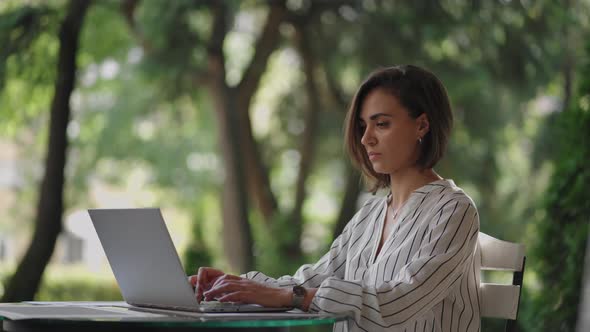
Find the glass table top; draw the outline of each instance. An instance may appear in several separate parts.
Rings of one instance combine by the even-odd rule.
[[[344,314],[325,315],[311,314],[297,310],[275,313],[198,313],[156,309],[148,309],[133,307],[126,304],[119,306],[115,304],[100,305],[100,302],[75,304],[75,302],[61,304],[55,301],[53,304],[29,302],[27,303],[0,304],[0,320],[10,320],[15,322],[24,319],[44,325],[87,326],[100,324],[101,326],[120,325],[160,327],[228,327],[232,328],[273,327],[288,327],[318,325],[332,325],[336,322],[346,320],[348,316]]]

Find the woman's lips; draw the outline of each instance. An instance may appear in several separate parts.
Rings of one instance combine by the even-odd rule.
[[[368,154],[370,161],[371,159],[371,161],[376,159],[380,157],[382,155],[379,153],[371,152]]]

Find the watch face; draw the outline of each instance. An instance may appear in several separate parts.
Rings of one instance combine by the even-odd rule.
[[[301,286],[295,286],[293,289],[293,294],[294,292],[295,296],[305,296],[306,292],[305,288]]]

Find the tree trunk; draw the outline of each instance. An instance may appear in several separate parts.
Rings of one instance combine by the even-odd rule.
[[[585,270],[582,281],[582,285],[581,302],[578,309],[578,320],[576,330],[578,332],[590,331],[590,230],[589,232],[586,247],[585,261],[584,266],[585,266]]]
[[[296,46],[303,61],[303,68],[305,80],[305,87],[307,99],[307,108],[304,113],[304,129],[302,133],[301,144],[299,149],[300,157],[299,170],[296,185],[295,200],[290,219],[289,218],[291,234],[289,243],[285,243],[284,254],[292,261],[297,261],[302,259],[302,251],[300,246],[303,229],[303,220],[302,213],[303,205],[306,195],[306,183],[312,166],[320,109],[316,79],[314,74],[315,66],[314,58],[308,33],[304,24],[292,24],[295,28],[295,40]]]
[[[70,96],[74,87],[76,76],[76,58],[78,47],[78,39],[84,17],[90,2],[85,0],[73,0],[69,3],[67,15],[61,25],[59,33],[60,45],[58,59],[57,77],[54,95],[51,106],[49,138],[44,177],[41,184],[34,234],[31,242],[15,273],[9,282],[2,301],[9,302],[32,300],[38,290],[43,273],[53,253],[56,241],[62,227],[64,172],[66,161],[68,143],[66,131],[70,116]]]
[[[208,81],[214,105],[219,126],[218,131],[221,148],[224,161],[225,173],[223,196],[221,204],[223,217],[223,239],[226,257],[232,270],[236,272],[245,272],[253,267],[252,239],[247,210],[247,200],[242,151],[240,145],[241,136],[236,103],[236,94],[234,90],[227,86],[225,79],[226,74],[225,63],[222,46],[227,33],[227,24],[226,20],[227,8],[224,2],[216,2],[213,6],[214,19],[211,37],[208,48],[208,68],[210,77]]]
[[[278,44],[279,36],[279,26],[286,14],[285,0],[274,0],[269,2],[270,8],[264,28],[256,44],[254,56],[248,66],[240,83],[234,87],[228,86],[225,79],[225,58],[223,54],[223,43],[227,34],[227,25],[226,18],[228,11],[226,2],[221,1],[210,3],[214,17],[211,37],[208,44],[208,74],[205,80],[211,92],[219,125],[219,139],[225,164],[225,180],[222,206],[224,225],[223,235],[228,262],[234,271],[244,271],[252,268],[254,264],[252,246],[252,238],[248,214],[248,191],[258,206],[266,221],[270,221],[277,208],[276,200],[270,189],[268,174],[259,154],[259,150],[252,134],[249,110],[251,100],[258,87],[261,77],[265,70],[268,59]]]
[[[245,171],[247,175],[247,189],[252,202],[259,210],[263,218],[262,219],[265,224],[269,227],[278,209],[277,201],[271,188],[268,169],[264,163],[260,154],[259,148],[252,132],[249,114],[249,104],[239,103],[239,108],[238,112],[240,131],[242,136],[241,143],[241,147],[243,151],[244,162],[246,167]]]
[[[252,244],[252,237],[248,217],[246,187],[243,159],[240,144],[240,137],[238,121],[238,115],[236,110],[234,90],[217,83],[211,90],[214,100],[215,107],[219,125],[219,136],[225,167],[225,174],[222,203],[221,204],[223,216],[223,238],[226,257],[232,270],[241,273],[250,270],[254,267]]]
[[[362,188],[360,173],[349,164],[347,164],[346,175],[346,186],[344,196],[342,200],[340,210],[333,233],[333,237],[334,239],[340,235],[346,225],[354,215],[356,211],[356,205],[357,199]]]

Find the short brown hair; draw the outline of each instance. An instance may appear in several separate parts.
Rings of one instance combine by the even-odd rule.
[[[345,147],[352,161],[362,172],[368,183],[372,184],[371,192],[390,185],[389,175],[376,173],[373,169],[366,152],[361,143],[363,131],[359,124],[361,108],[366,97],[375,89],[382,89],[396,97],[402,106],[406,108],[413,119],[425,113],[429,121],[430,129],[423,139],[419,156],[416,163],[421,169],[432,168],[444,155],[452,127],[453,117],[449,98],[445,88],[442,83],[434,74],[427,70],[413,65],[402,65],[375,70],[361,85],[353,99],[347,114],[345,128]]]

